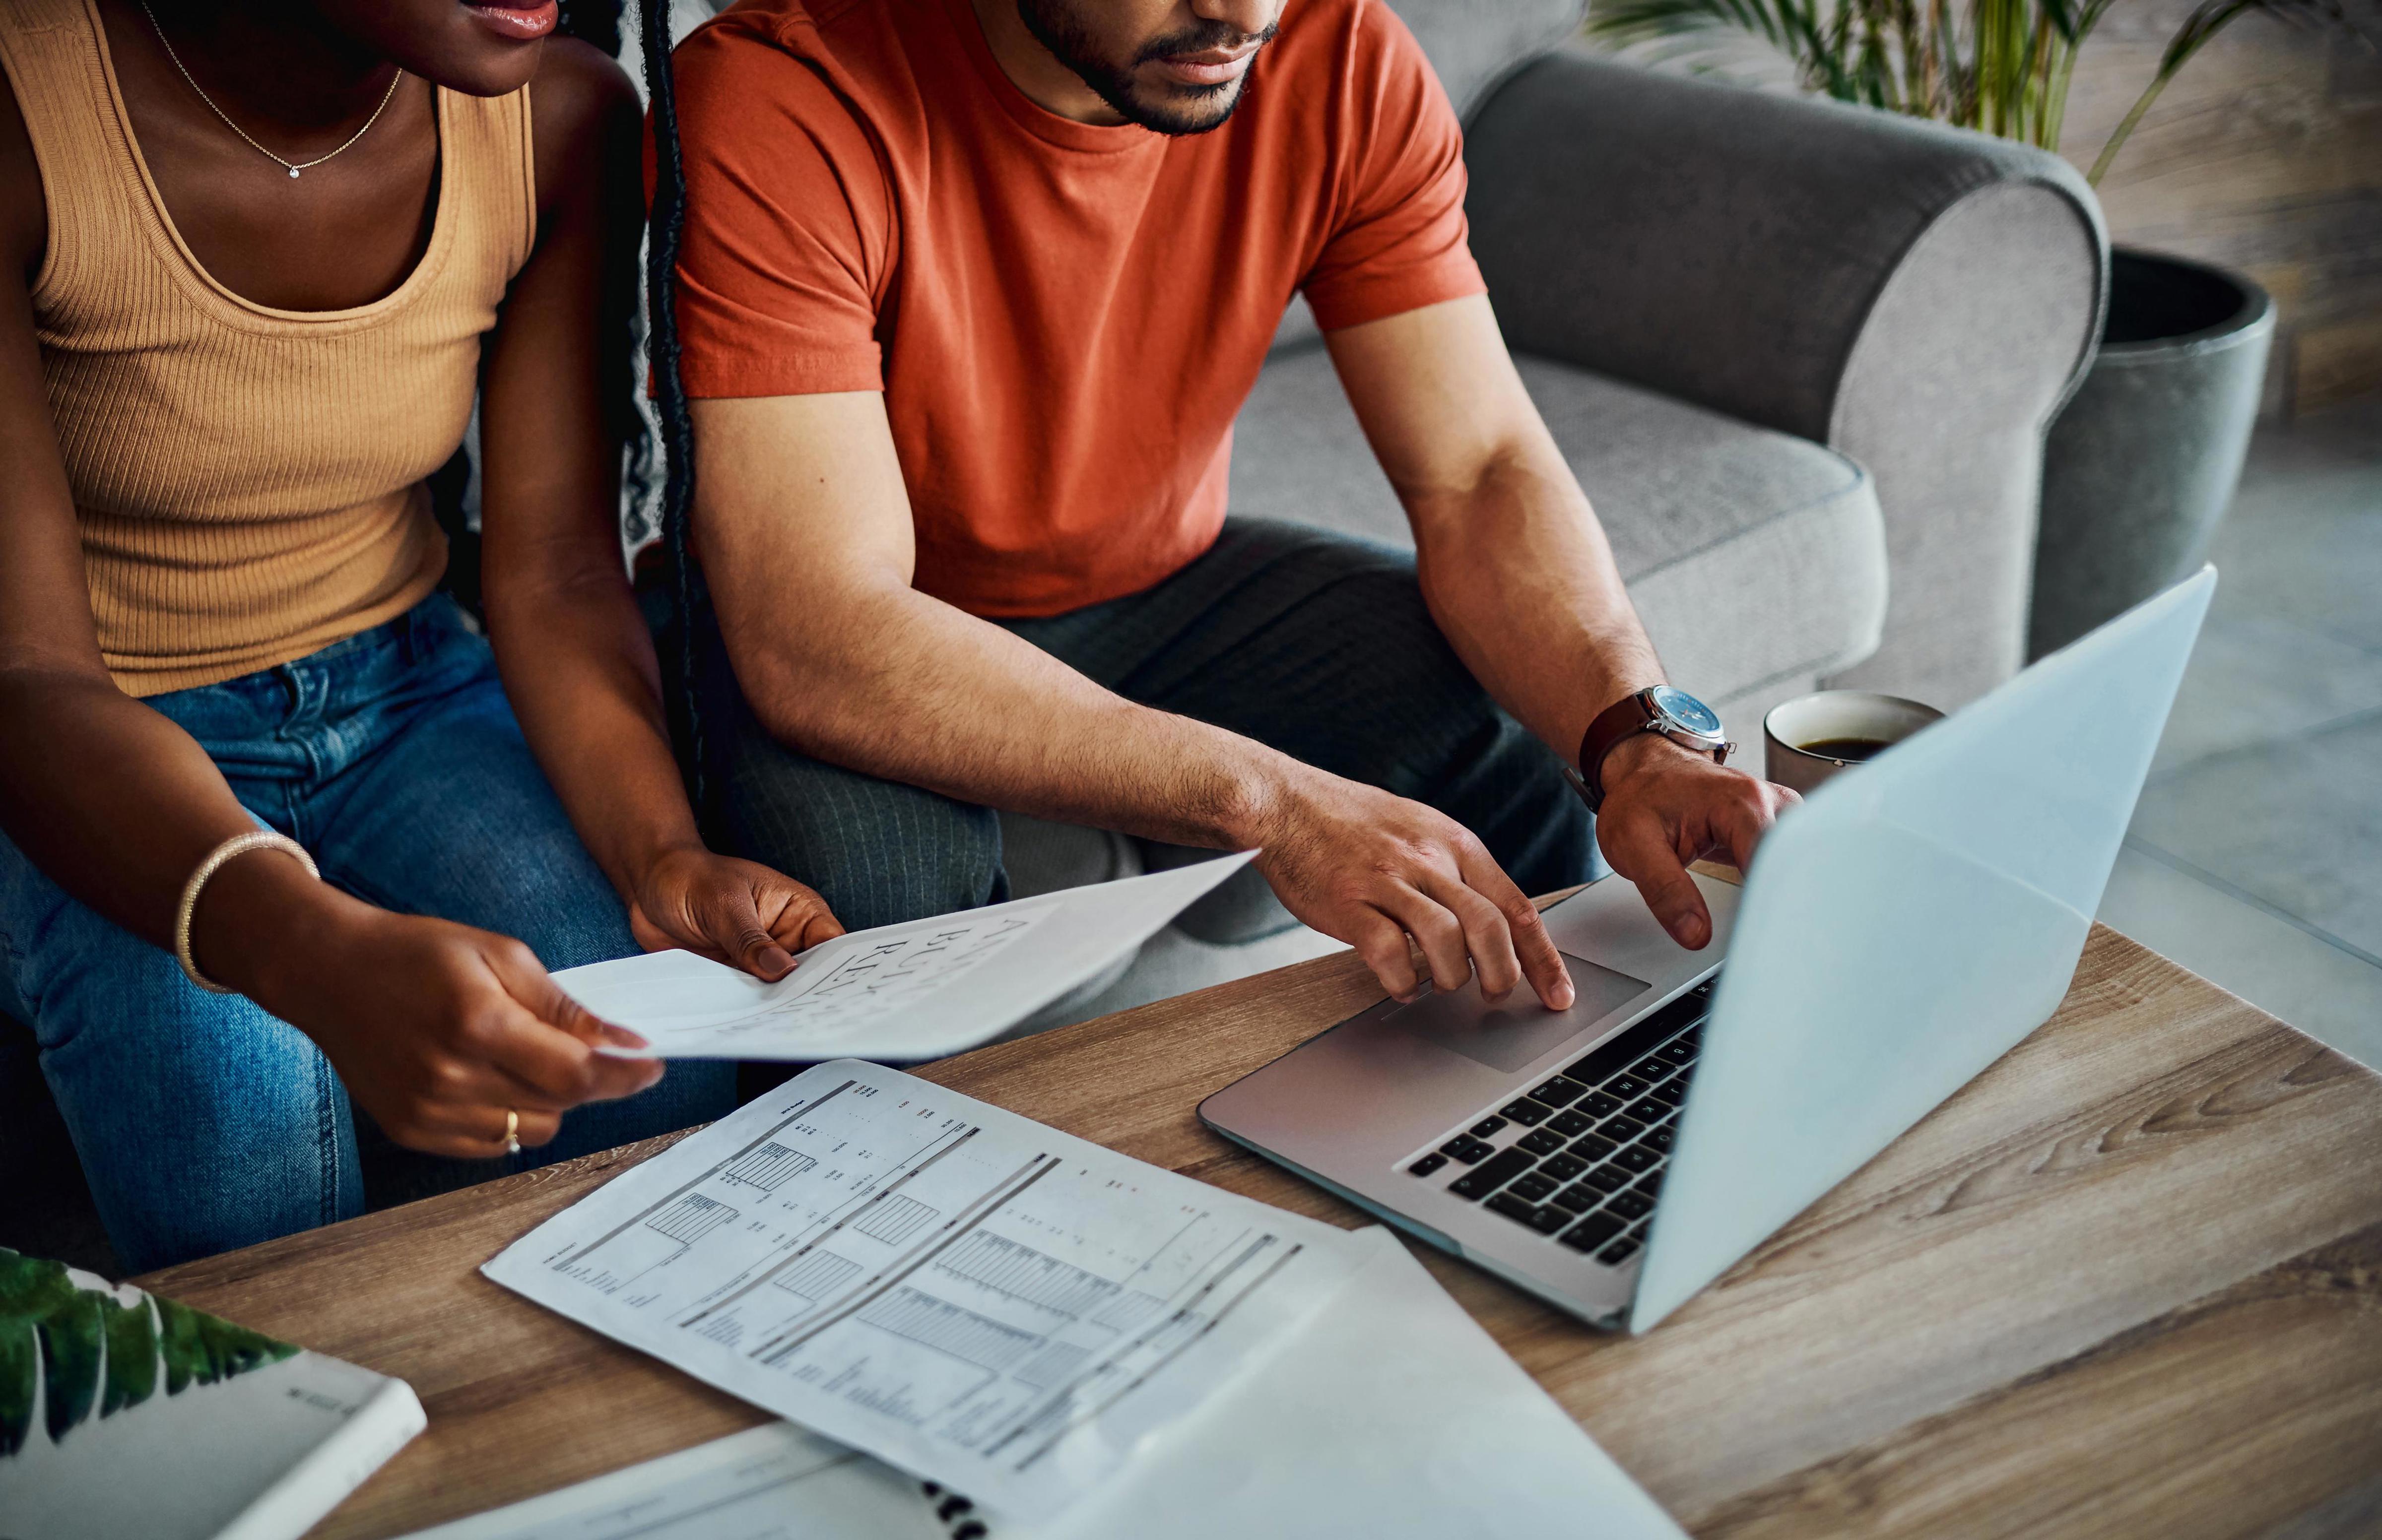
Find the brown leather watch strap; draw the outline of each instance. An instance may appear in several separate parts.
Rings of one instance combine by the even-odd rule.
[[[1622,698],[1594,717],[1584,733],[1578,753],[1579,785],[1592,813],[1600,808],[1604,796],[1600,772],[1603,760],[1617,744],[1643,730],[1657,717],[1648,697],[1649,690],[1641,688]]]

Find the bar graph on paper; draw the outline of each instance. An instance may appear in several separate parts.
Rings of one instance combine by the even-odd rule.
[[[500,1281],[786,1415],[989,1499],[995,1487],[1061,1488],[1080,1481],[1081,1461],[1050,1459],[1066,1439],[1110,1421],[1137,1426],[1158,1421],[1190,1387],[1218,1377],[1240,1344],[1311,1308],[1339,1276],[1335,1232],[1110,1154],[890,1070],[852,1064],[821,1068],[670,1151],[534,1232],[488,1267]]]

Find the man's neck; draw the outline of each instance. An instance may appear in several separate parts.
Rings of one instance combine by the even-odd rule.
[[[1116,126],[1127,121],[1035,37],[1024,21],[1015,0],[972,0],[974,9],[990,51],[1010,80],[1034,103],[1057,116],[1087,125]]]

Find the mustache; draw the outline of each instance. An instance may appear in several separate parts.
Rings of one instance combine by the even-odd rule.
[[[1278,31],[1278,22],[1256,33],[1247,33],[1224,22],[1209,20],[1156,39],[1144,45],[1136,55],[1135,65],[1213,50],[1231,49],[1252,43],[1261,46],[1273,40]]]

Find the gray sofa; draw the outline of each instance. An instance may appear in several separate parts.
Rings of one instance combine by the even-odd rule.
[[[1769,705],[1824,684],[1880,689],[1952,708],[2013,673],[2022,657],[2044,428],[2089,361],[2104,302],[2107,243],[2096,203],[2080,176],[2057,157],[2006,142],[1860,109],[1648,71],[1582,50],[1571,0],[1389,0],[1418,35],[1467,121],[1472,245],[1527,385],[1600,514],[1637,605],[1675,680],[1716,704],[1740,743],[1755,744]],[[1394,544],[1410,544],[1401,511],[1364,442],[1310,318],[1295,304],[1237,429],[1231,487],[1234,512],[1299,520]],[[1128,972],[1054,1007],[1035,1028],[1196,987],[1322,949],[1247,873],[1194,908]],[[1021,894],[1103,879],[1208,855],[1007,815],[1012,881]]]

